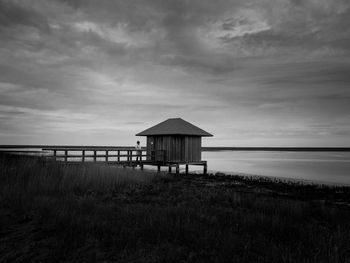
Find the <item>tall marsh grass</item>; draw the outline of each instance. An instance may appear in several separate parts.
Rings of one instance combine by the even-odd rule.
[[[37,159],[17,158],[0,156],[0,216],[0,259],[4,262],[350,262],[350,213],[349,209],[289,198],[280,198],[258,192],[250,192],[250,186],[217,183],[206,184],[205,180],[200,184],[195,180],[186,180],[181,176],[160,176],[150,172],[96,165],[67,166],[60,164],[46,164]]]
[[[105,195],[112,194],[125,189],[126,187],[131,188],[135,185],[142,184],[149,184],[156,177],[155,173],[126,169],[110,166],[103,164],[72,165],[60,163],[48,163],[41,159],[19,156],[3,156],[0,161],[1,181],[1,191],[0,200],[4,203],[16,202],[31,203],[34,198],[46,196],[59,198],[63,200],[72,196],[79,197],[95,195]]]

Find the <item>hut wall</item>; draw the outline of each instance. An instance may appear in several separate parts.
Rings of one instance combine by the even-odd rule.
[[[197,162],[201,161],[201,137],[197,136],[186,136],[185,139],[185,148],[184,159],[188,162]]]
[[[167,135],[162,136],[147,136],[147,151],[149,155],[155,152],[155,156],[149,156],[148,160],[158,161],[179,162],[197,162],[201,161],[201,136],[183,136]],[[164,158],[159,154],[161,149],[165,152]]]
[[[154,151],[154,137],[152,136],[147,136],[146,149],[147,147],[147,157],[146,159],[150,161],[154,159],[153,157],[152,159],[151,153],[152,155],[152,151]]]

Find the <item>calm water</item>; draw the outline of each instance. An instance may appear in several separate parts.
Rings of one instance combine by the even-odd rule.
[[[220,151],[216,152],[202,152],[202,159],[208,161],[208,167],[209,171],[219,171],[233,174],[237,173],[287,178],[302,180],[309,180],[319,182],[342,184],[350,185],[350,152],[287,152],[257,151]]]

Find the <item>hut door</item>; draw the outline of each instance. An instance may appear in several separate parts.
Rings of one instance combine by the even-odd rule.
[[[148,158],[146,159],[153,161],[155,161],[155,156],[156,158],[155,151],[155,142],[154,137],[148,137],[147,140],[147,150]]]

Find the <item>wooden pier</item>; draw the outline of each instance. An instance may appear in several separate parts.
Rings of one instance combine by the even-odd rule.
[[[167,167],[169,173],[175,172],[179,175],[181,166],[184,166],[186,175],[189,171],[189,166],[203,166],[203,174],[207,173],[207,161],[191,162],[172,162],[166,161],[165,150],[148,151],[143,147],[140,154],[132,147],[118,147],[96,146],[40,146],[30,145],[26,146],[14,145],[12,146],[0,147],[0,152],[13,154],[41,156],[50,162],[61,162],[67,164],[82,164],[105,163],[109,165],[115,165],[134,168],[139,166],[142,171],[145,166],[156,166],[159,173],[162,167]]]

